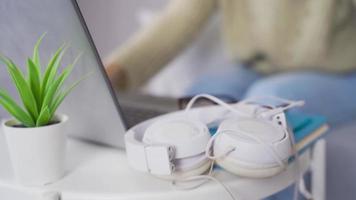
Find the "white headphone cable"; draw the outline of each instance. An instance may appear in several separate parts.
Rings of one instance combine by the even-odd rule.
[[[213,176],[213,169],[215,161],[213,160],[212,159],[211,164],[208,173],[205,175],[198,175],[190,177],[173,180],[171,183],[171,185],[174,189],[185,190],[190,190],[198,188],[202,185],[206,183],[210,180],[215,182],[222,186],[222,187],[228,194],[230,199],[234,200],[238,200],[237,199],[229,188],[228,186],[227,186],[222,182]],[[202,180],[202,182],[189,186],[185,186],[182,184],[178,184],[181,183],[186,183],[194,181],[200,181],[198,180]]]
[[[296,148],[294,136],[292,135],[290,130],[288,130],[288,132],[291,142],[293,150],[292,154],[294,157],[296,164],[296,174],[295,172],[297,182],[295,183],[294,187],[293,200],[297,200],[299,196],[299,188],[301,193],[307,200],[312,199],[312,196],[308,190],[306,189],[303,174],[300,173],[300,170],[299,155]],[[206,156],[210,159],[215,160],[222,157],[227,155],[233,151],[236,150],[236,147],[232,147],[227,149],[225,152],[220,155],[216,156],[212,156],[211,153],[211,149],[212,145],[216,138],[219,134],[230,133],[236,134],[236,130],[224,130],[215,134],[210,140],[208,144],[205,153],[206,151]],[[274,150],[273,147],[271,147],[267,144],[258,138],[242,132],[239,132],[239,134],[242,134],[264,145],[269,149],[271,154],[275,159],[282,167],[286,167],[288,165],[282,161]]]
[[[291,143],[293,151],[292,154],[294,156],[296,167],[296,178],[297,182],[295,183],[294,188],[293,200],[298,200],[299,194],[299,190],[303,196],[307,199],[312,199],[312,195],[306,188],[304,178],[302,173],[300,173],[299,153],[296,147],[296,143],[295,140],[294,135],[290,129],[287,129]],[[264,113],[268,113],[271,116],[284,111],[293,107],[297,107],[302,106],[306,103],[305,102],[300,100],[298,101],[293,101],[278,97],[272,96],[267,96],[265,97],[255,97],[248,99],[243,102],[244,103],[248,102],[254,99],[256,100],[261,99],[270,99],[278,101],[283,103],[287,103],[288,105],[283,107],[279,107],[271,110],[265,110],[258,113],[256,115],[260,115]]]
[[[175,189],[188,190],[195,189],[206,183],[209,179],[221,185],[224,189],[229,195],[232,200],[236,200],[231,190],[224,184],[219,180],[214,177],[213,176],[213,168],[215,160],[219,158],[224,157],[230,153],[236,150],[236,147],[232,147],[227,149],[224,153],[221,154],[216,156],[212,156],[211,153],[211,148],[213,143],[219,134],[230,133],[236,134],[236,131],[232,130],[224,130],[215,134],[209,141],[206,148],[205,153],[206,157],[212,160],[212,162],[209,171],[207,175],[201,175],[189,177],[187,178],[179,179],[172,181],[172,185]],[[278,163],[280,165],[285,168],[286,164],[279,157],[277,153],[273,150],[273,148],[268,145],[257,137],[254,137],[246,133],[241,132],[238,134],[242,134],[266,146],[266,149],[271,151],[269,151]],[[192,181],[196,181],[197,180],[202,180],[204,181],[199,183],[191,186],[187,186],[176,184],[180,182],[185,183]]]
[[[245,104],[254,103],[258,103],[259,100],[268,99],[276,101],[282,103],[288,104],[287,106],[281,107],[276,107],[276,106],[271,104],[267,104],[267,106],[269,106],[273,108],[272,110],[263,110],[255,114],[255,115],[259,115],[264,113],[268,113],[271,116],[279,113],[294,107],[299,107],[304,105],[306,103],[302,100],[290,100],[274,96],[254,96],[238,102],[238,104]]]
[[[206,183],[210,180],[215,182],[222,186],[232,200],[236,200],[231,190],[223,183],[217,179],[213,177],[213,171],[214,163],[215,161],[211,159],[211,164],[208,173],[205,175],[199,175],[185,178],[177,179],[172,181],[171,184],[174,189],[187,190],[195,189]],[[185,109],[186,112],[190,110],[196,101],[201,98],[205,98],[210,100],[222,106],[228,110],[239,115],[241,115],[245,116],[246,114],[238,111],[223,101],[218,98],[208,94],[199,94],[201,95],[197,95],[190,100],[187,105]],[[190,186],[186,186],[178,183],[185,183],[193,181],[199,181],[197,180],[202,180],[202,182]],[[211,140],[209,140],[208,146],[209,144]],[[222,155],[220,156],[224,156],[226,155]]]
[[[306,188],[304,178],[302,173],[300,173],[299,153],[296,147],[295,138],[294,140],[294,135],[290,129],[287,130],[287,131],[289,135],[291,142],[293,150],[292,154],[294,157],[296,164],[296,178],[297,182],[296,183],[295,182],[293,200],[297,200],[299,195],[299,190],[303,196],[307,199],[312,199],[312,195]],[[293,107],[297,107],[302,106],[306,103],[305,102],[300,100],[298,101],[293,101],[286,99],[278,97],[272,96],[267,96],[263,97],[262,96],[258,97],[254,97],[250,98],[238,103],[246,103],[251,102],[254,100],[265,99],[269,99],[281,102],[282,103],[287,103],[288,105],[283,107],[279,107],[271,110],[265,110],[258,113],[256,114],[259,115],[265,113],[267,113],[272,116],[280,112],[282,112]]]
[[[263,113],[267,113],[270,115],[274,115],[280,112],[282,112],[288,109],[295,107],[304,106],[305,102],[301,100],[290,100],[274,96],[254,96],[238,102],[237,104],[238,104],[259,103],[254,101],[257,101],[263,99],[269,99],[277,101],[288,104],[287,106],[282,107],[278,107],[271,110],[264,110],[261,112],[257,113],[258,115]],[[186,111],[190,110],[196,101],[201,98],[205,98],[210,100],[222,106],[233,113],[237,114],[241,116],[251,117],[250,115],[240,111],[235,108],[227,103],[214,96],[207,94],[201,94],[194,96],[188,103],[185,109],[185,111]],[[273,108],[275,106],[269,105]]]
[[[291,100],[275,96],[265,95],[267,96],[256,96],[250,97],[238,102],[238,103],[243,104],[254,103],[258,103],[259,100],[267,99],[277,101],[281,103],[292,104],[304,104],[304,101],[300,100]],[[268,106],[275,107],[271,105],[270,105]]]
[[[231,134],[240,134],[250,138],[251,139],[265,146],[267,151],[270,153],[275,160],[281,167],[285,168],[287,164],[281,159],[273,147],[272,147],[262,140],[247,133],[241,132],[237,132],[234,130],[222,130],[215,134],[210,140],[205,151],[207,157],[213,160],[215,160],[222,157],[227,155],[233,151],[236,150],[236,147],[231,147],[226,150],[222,155],[216,156],[212,156],[211,153],[211,148],[214,140],[216,139],[217,135],[224,134],[224,133]]]
[[[236,131],[232,130],[225,130],[218,132],[212,136],[207,145],[205,152],[206,157],[212,160],[212,162],[209,171],[207,175],[201,175],[185,178],[179,180],[179,179],[172,181],[172,185],[175,189],[188,190],[195,189],[206,183],[209,179],[221,185],[224,189],[229,195],[232,200],[236,200],[231,190],[223,183],[219,180],[214,177],[213,176],[213,168],[215,160],[224,157],[232,152],[236,150],[236,147],[232,147],[228,148],[225,152],[219,155],[216,155],[212,156],[211,154],[211,150],[213,142],[214,142],[218,135],[226,133],[232,133],[236,134]],[[271,151],[269,151],[278,163],[280,165],[285,168],[286,164],[280,159],[278,155],[273,149],[273,148],[268,145],[257,137],[254,137],[246,133],[240,132],[240,134],[242,134],[266,146],[266,149]],[[203,182],[190,186],[186,186],[177,184],[178,182],[182,182],[184,183],[192,181],[196,181],[197,180],[203,180]]]
[[[249,117],[251,116],[232,107],[232,106],[216,97],[208,94],[200,94],[195,96],[194,96],[188,103],[185,109],[185,111],[186,111],[190,110],[196,101],[201,98],[205,98],[210,100],[222,106],[233,113],[243,116],[247,116]]]

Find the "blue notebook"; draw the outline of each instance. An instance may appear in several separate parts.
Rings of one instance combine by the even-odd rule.
[[[311,115],[292,112],[294,113],[286,113],[287,120],[289,124],[292,128],[295,136],[296,143],[300,142],[301,141],[306,137],[321,127],[326,124],[326,118],[322,116],[316,115]]]

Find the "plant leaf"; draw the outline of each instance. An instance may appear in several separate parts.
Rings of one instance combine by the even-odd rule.
[[[1,54],[0,55],[0,61],[4,63],[6,66],[11,65],[11,63],[9,59],[5,56]]]
[[[40,114],[37,120],[36,125],[38,127],[46,125],[48,125],[51,120],[50,112],[48,107],[47,106],[43,109],[42,109]]]
[[[42,93],[43,95],[48,88],[49,90],[49,83],[51,83],[55,77],[57,73],[58,69],[59,66],[63,56],[66,49],[64,44],[59,48],[49,62],[47,68],[43,77],[42,84]]]
[[[68,65],[70,66],[65,67],[61,74],[59,76],[52,84],[48,83],[50,85],[48,91],[47,89],[46,94],[43,101],[42,108],[40,109],[42,109],[46,106],[50,106],[55,96],[58,92],[58,91],[62,86],[63,84],[70,74],[72,72],[73,68],[81,56],[81,54],[79,54],[75,59],[72,64]]]
[[[22,101],[24,105],[27,110],[32,116],[35,120],[37,118],[39,113],[38,112],[37,104],[34,96],[32,93],[31,89],[24,77],[22,73],[16,65],[9,59],[5,57],[0,56],[1,60],[2,60],[6,63],[8,71],[17,89]]]
[[[39,47],[43,39],[46,34],[46,32],[42,34],[36,43],[33,50],[33,55],[32,59],[35,65],[38,66],[38,74],[40,74],[41,65],[40,61],[39,52]]]
[[[41,83],[39,70],[40,66],[35,64],[31,59],[28,59],[27,63],[28,71],[28,83],[35,98],[37,104],[37,108],[41,108],[42,104],[41,89]],[[40,112],[39,109],[38,112]]]
[[[35,125],[35,123],[32,117],[27,113],[19,106],[17,104],[7,93],[7,92],[0,90],[0,103],[13,117],[24,125],[28,127],[34,127]]]
[[[52,102],[59,89],[60,89],[64,82],[72,71],[73,67],[71,64],[69,67],[65,68],[61,74],[53,83],[49,84],[49,88],[46,92],[43,102],[41,110],[45,107],[50,105]]]

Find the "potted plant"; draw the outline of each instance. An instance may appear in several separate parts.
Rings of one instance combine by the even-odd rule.
[[[42,185],[56,181],[64,175],[65,146],[65,125],[69,118],[65,115],[56,114],[57,109],[70,92],[80,81],[78,81],[68,88],[63,89],[63,84],[72,71],[73,67],[78,59],[66,67],[59,73],[61,66],[61,61],[66,49],[64,44],[53,54],[48,63],[42,70],[40,61],[39,48],[41,42],[44,35],[42,35],[35,45],[32,58],[27,58],[27,73],[26,77],[20,69],[10,58],[0,55],[0,59],[5,65],[14,85],[19,95],[22,105],[18,104],[5,90],[0,89],[0,105],[14,118],[2,121],[2,127],[4,131],[14,172],[15,178],[19,183],[27,185]]]

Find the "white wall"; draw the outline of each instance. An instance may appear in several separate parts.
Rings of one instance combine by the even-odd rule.
[[[139,13],[143,13],[146,11],[150,11],[155,12],[161,10],[166,4],[167,0],[101,0],[103,1],[95,0],[77,0],[80,7],[100,54],[104,56],[108,55],[112,50],[124,42],[133,33],[139,28]]]

